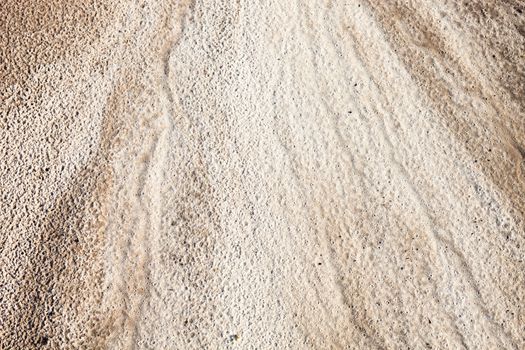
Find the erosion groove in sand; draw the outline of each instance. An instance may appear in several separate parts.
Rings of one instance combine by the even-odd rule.
[[[340,0],[288,1],[92,0],[75,3],[66,1],[5,0],[0,9],[0,349],[525,349],[525,178],[525,5],[520,1]]]

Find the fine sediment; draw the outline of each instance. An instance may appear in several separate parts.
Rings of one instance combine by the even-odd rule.
[[[0,349],[525,349],[525,122],[525,5],[519,1],[278,1],[261,2],[178,0],[142,1],[115,0],[65,1],[5,0],[0,9]]]

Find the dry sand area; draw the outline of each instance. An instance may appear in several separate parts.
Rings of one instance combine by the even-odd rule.
[[[525,349],[525,2],[521,0],[81,0],[0,0],[0,349]]]

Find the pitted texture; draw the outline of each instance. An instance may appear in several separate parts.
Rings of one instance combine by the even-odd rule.
[[[0,5],[0,327],[0,349],[525,349],[525,5],[521,1],[339,0],[290,1],[110,0],[70,1],[4,0]]]

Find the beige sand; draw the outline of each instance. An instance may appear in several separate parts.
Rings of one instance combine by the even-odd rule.
[[[525,7],[522,1],[457,0],[263,1],[88,0],[2,0],[0,10],[0,349],[525,349]]]

